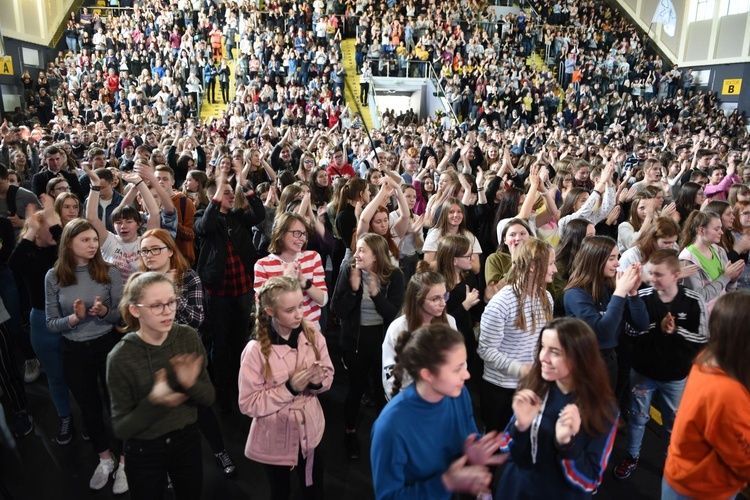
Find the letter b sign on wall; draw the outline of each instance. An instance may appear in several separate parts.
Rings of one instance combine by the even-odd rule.
[[[742,79],[725,79],[723,82],[722,95],[739,95],[742,83]]]

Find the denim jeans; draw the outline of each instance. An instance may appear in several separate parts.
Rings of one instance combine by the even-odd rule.
[[[630,379],[632,390],[632,402],[628,420],[627,443],[627,452],[633,457],[639,456],[646,425],[650,418],[650,408],[654,393],[658,391],[663,403],[660,407],[665,432],[664,436],[666,443],[665,452],[670,439],[677,409],[679,406],[687,378],[681,380],[665,382],[656,381],[648,378],[631,369]]]
[[[31,343],[46,373],[50,394],[59,417],[66,417],[71,415],[70,398],[69,388],[63,372],[63,366],[61,346],[62,336],[58,333],[51,333],[46,326],[46,315],[44,310],[32,308],[30,313]]]
[[[673,489],[668,483],[664,477],[662,480],[661,496],[661,500],[695,500],[690,497],[682,495]],[[735,500],[738,495],[733,495],[725,500]]]
[[[125,469],[131,498],[147,500],[163,499],[163,490],[167,483],[167,473],[171,478],[176,499],[201,499],[202,476],[201,440],[197,425],[191,424],[183,429],[168,433],[155,439],[147,440],[128,440],[124,442]]]

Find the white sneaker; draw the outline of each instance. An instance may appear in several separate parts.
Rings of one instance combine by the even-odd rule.
[[[25,360],[24,367],[24,379],[25,383],[31,383],[35,381],[39,377],[40,373],[40,362],[36,359]]]
[[[100,462],[95,471],[90,481],[90,488],[93,490],[101,490],[107,483],[110,476],[115,469],[115,461],[110,457],[109,459],[100,459]]]
[[[129,488],[126,475],[123,464],[121,464],[115,472],[114,477],[113,494],[119,495],[127,492]]]

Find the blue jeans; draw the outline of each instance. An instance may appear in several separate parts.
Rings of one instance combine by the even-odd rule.
[[[71,416],[69,388],[63,372],[61,344],[62,335],[58,333],[52,333],[47,329],[45,311],[38,309],[32,308],[30,314],[31,343],[46,373],[50,394],[57,411],[58,416],[62,417]]]
[[[673,489],[667,482],[665,478],[662,478],[661,500],[695,500],[689,497],[682,495]],[[734,500],[738,497],[736,494],[726,499],[727,500]]]
[[[645,427],[650,418],[650,408],[654,393],[658,391],[663,403],[660,407],[665,432],[664,436],[668,447],[676,412],[681,400],[687,378],[678,381],[662,382],[650,379],[631,369],[630,378],[632,393],[632,404],[629,414],[626,451],[633,457],[639,457]]]
[[[77,54],[77,38],[73,37],[67,37],[65,38],[68,49],[75,54],[76,52]]]

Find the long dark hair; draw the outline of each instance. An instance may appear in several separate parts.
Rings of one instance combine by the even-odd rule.
[[[85,231],[92,230],[98,235],[96,229],[91,222],[85,219],[78,218],[69,222],[63,230],[59,245],[59,256],[54,267],[54,273],[58,281],[59,286],[64,287],[77,284],[77,280],[75,272],[76,265],[75,256],[71,248],[72,240],[77,236]],[[90,277],[95,281],[99,283],[106,284],[110,283],[109,269],[111,265],[106,263],[103,258],[100,249],[89,262],[88,267]]]
[[[703,365],[713,361],[720,368],[750,391],[750,365],[747,361],[750,357],[750,338],[747,334],[747,326],[750,322],[750,290],[741,290],[726,294],[720,297],[713,307],[709,320],[709,327],[710,335],[706,349],[698,357],[696,362]]]
[[[580,409],[582,428],[590,435],[609,433],[617,417],[617,406],[604,363],[599,353],[598,341],[592,329],[582,320],[575,318],[556,318],[549,322],[542,330],[555,330],[564,353],[572,382],[575,403]],[[540,355],[542,344],[542,335],[540,334],[534,363],[528,375],[520,380],[518,389],[531,389],[540,397],[545,397],[552,383],[542,379]]]
[[[586,238],[577,255],[570,278],[565,290],[575,287],[580,288],[590,294],[595,302],[600,302],[604,297],[606,287],[613,291],[615,287],[615,278],[605,278],[603,270],[612,250],[618,245],[613,239],[605,236],[592,236]]]
[[[675,202],[677,211],[680,215],[680,220],[684,221],[687,219],[691,212],[698,209],[695,203],[695,198],[697,194],[703,187],[699,184],[695,182],[687,182],[682,185],[676,197]]]
[[[559,244],[556,250],[556,265],[561,276],[565,277],[569,276],[573,266],[573,262],[586,236],[587,230],[591,222],[585,219],[573,219],[565,225]]]
[[[716,213],[722,219],[724,212],[728,209],[732,210],[732,207],[728,201],[720,200],[713,200],[706,205],[705,211]],[[733,251],[735,239],[732,233],[732,228],[724,229],[723,224],[723,218],[722,221],[722,236],[720,244],[723,249],[727,252]]]
[[[642,232],[638,238],[634,243],[633,247],[638,247],[642,257],[641,262],[645,263],[648,262],[649,258],[655,251],[659,250],[658,239],[663,239],[673,237],[679,237],[680,233],[679,225],[670,217],[657,217],[646,231]]]

